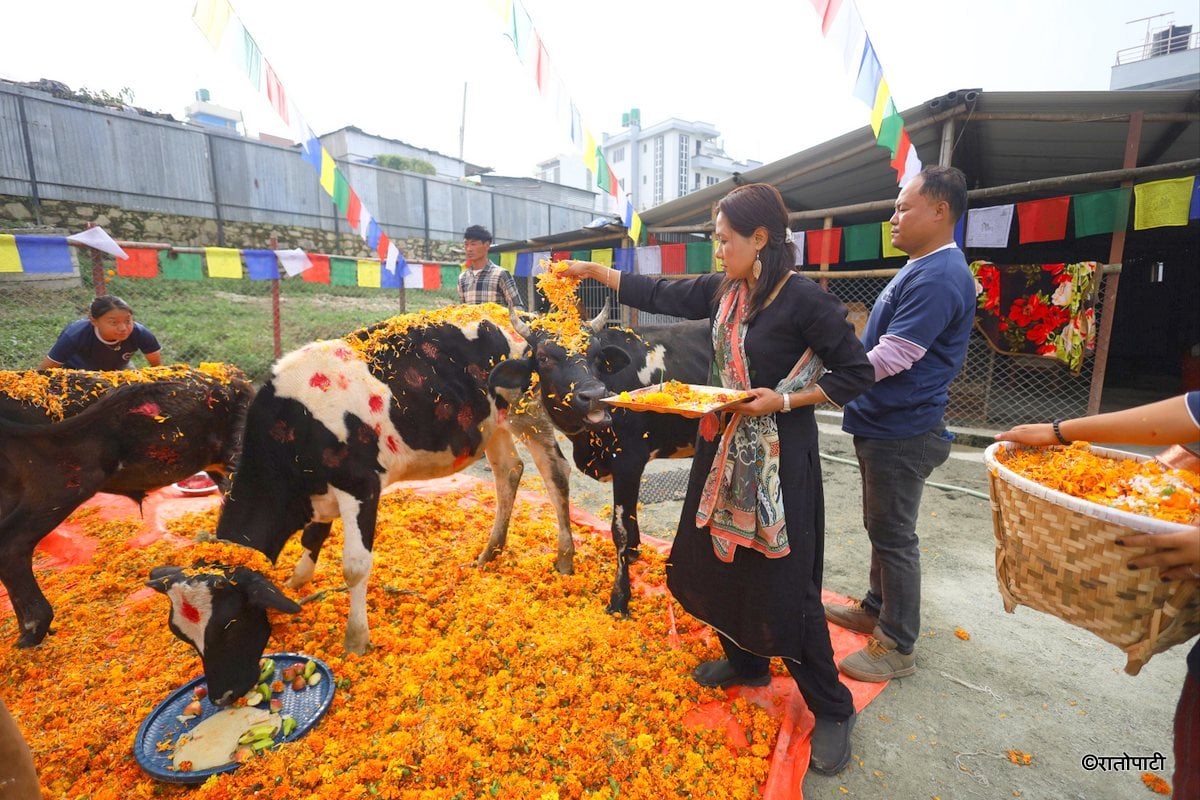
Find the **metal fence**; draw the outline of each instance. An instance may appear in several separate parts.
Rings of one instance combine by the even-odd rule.
[[[1094,355],[1089,353],[1078,373],[1073,373],[1064,365],[1055,360],[1037,356],[1011,355],[997,352],[977,328],[971,331],[965,365],[950,387],[946,421],[951,427],[999,430],[1033,420],[1076,417],[1086,414],[1095,360]],[[842,274],[832,271],[822,276],[825,288],[840,299],[848,308],[850,320],[860,335],[875,300],[897,270],[878,270],[879,276],[855,277],[855,273]],[[635,327],[678,322],[680,318],[632,311],[621,305],[619,317],[612,323]],[[585,281],[581,288],[581,297],[588,313],[597,313],[608,296],[615,300],[615,294],[594,281]],[[1109,282],[1109,273],[1100,282],[1095,308],[1095,324],[1098,330],[1106,310],[1104,301]],[[669,279],[686,279],[694,276],[662,276]]]
[[[375,289],[307,283],[298,278],[269,281],[209,279],[192,284],[160,278],[144,279],[115,277],[115,264],[105,256],[94,270],[86,253],[78,276],[68,280],[0,284],[0,315],[8,324],[0,336],[0,369],[27,369],[37,365],[64,324],[83,315],[101,280],[109,291],[123,296],[163,342],[165,359],[191,363],[228,359],[256,378],[264,378],[278,346],[283,353],[317,338],[332,338],[398,313],[437,307],[457,302],[456,286],[447,279],[438,290]],[[997,430],[1033,419],[1066,418],[1085,414],[1095,359],[1090,354],[1077,374],[1054,360],[1031,356],[1012,356],[996,352],[977,330],[972,332],[964,368],[951,386],[947,422],[955,427]],[[852,321],[860,332],[870,309],[890,276],[850,277],[833,272],[823,276],[827,289],[846,304]],[[610,324],[635,327],[676,322],[677,318],[638,312],[616,303],[615,293],[590,279],[581,285],[580,296],[587,316],[598,314],[606,299],[611,300]],[[532,278],[516,281],[527,308],[544,312],[546,305]],[[21,319],[38,330],[33,343],[14,340],[14,330],[22,331]],[[1108,275],[1101,283],[1095,310],[1098,327],[1104,314]],[[448,265],[447,276],[457,273],[457,265]],[[204,336],[188,332],[204,329]]]

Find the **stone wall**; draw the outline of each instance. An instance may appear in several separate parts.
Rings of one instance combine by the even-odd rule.
[[[347,232],[335,233],[314,228],[284,226],[267,223],[223,222],[220,227],[215,219],[130,210],[101,204],[56,200],[40,200],[40,225],[36,224],[31,198],[0,195],[0,231],[19,233],[27,229],[31,232],[44,233],[47,227],[77,233],[91,223],[102,227],[117,241],[160,243],[182,246],[220,246],[240,248],[269,248],[274,236],[279,249],[298,247],[309,252],[355,257],[375,256],[358,236]],[[422,238],[405,238],[394,241],[409,260],[461,261],[464,255],[459,241],[427,241]]]

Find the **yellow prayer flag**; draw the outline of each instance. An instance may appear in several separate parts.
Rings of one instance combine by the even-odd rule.
[[[214,48],[219,48],[220,43],[227,26],[232,10],[228,0],[198,0],[194,8],[192,16],[193,21]]]
[[[321,167],[319,183],[326,193],[332,197],[334,190],[336,168],[336,164],[326,149],[322,146],[321,153]]]
[[[1134,230],[1168,226],[1186,226],[1194,184],[1195,176],[1155,181],[1134,185],[1135,201]]]
[[[357,283],[359,287],[381,288],[381,264],[378,260],[372,259],[359,259],[357,262]]]
[[[639,215],[635,210],[632,215],[632,220],[629,229],[629,235],[635,246],[638,244],[642,227],[642,221]]]
[[[891,230],[892,226],[890,221],[883,221],[881,225],[882,254],[884,258],[895,257],[905,257],[907,254],[893,246],[891,242]]]
[[[509,29],[511,30],[511,22],[513,10],[512,4],[512,0],[487,0],[487,4],[499,19],[508,24]]]
[[[611,268],[613,263],[613,250],[609,248],[607,249],[597,249],[592,251],[591,260],[596,263],[602,264]]]
[[[877,91],[871,115],[870,122],[874,135],[878,138],[881,126],[890,96],[890,92],[886,80],[881,78]]]
[[[515,271],[516,259],[516,252],[505,252],[500,254],[500,266],[510,273]]]
[[[242,264],[240,251],[236,248],[206,247],[204,251],[208,269],[209,278],[223,278],[238,279],[242,278]]]
[[[595,140],[589,130],[585,129],[584,134],[583,160],[586,167],[598,177],[598,167],[597,146]]]
[[[19,273],[23,271],[19,252],[17,248],[14,235],[8,234],[0,234],[0,273]]]

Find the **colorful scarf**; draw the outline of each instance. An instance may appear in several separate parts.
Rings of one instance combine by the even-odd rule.
[[[706,479],[696,517],[697,526],[709,525],[715,553],[724,562],[732,562],[736,546],[750,547],[770,558],[783,557],[790,551],[785,524],[782,490],[779,474],[779,438],[775,415],[747,416],[734,413],[724,431],[711,469]],[[746,390],[750,388],[749,369],[744,348],[746,330],[745,311],[748,301],[748,289],[745,283],[723,295],[717,311],[713,331],[714,352],[722,385],[729,389]],[[776,388],[777,392],[793,392],[813,385],[825,371],[820,359],[809,348]]]

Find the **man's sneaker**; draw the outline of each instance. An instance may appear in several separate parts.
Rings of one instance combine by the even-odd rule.
[[[692,671],[692,677],[702,686],[714,688],[727,688],[737,685],[753,687],[759,687],[768,685],[772,679],[769,672],[759,676],[745,677],[738,674],[727,659],[721,659],[701,663]]]
[[[824,603],[825,615],[827,620],[846,629],[865,634],[872,634],[878,623],[878,616],[867,610],[860,600],[852,599],[848,604],[832,603]]]
[[[837,721],[817,717],[811,739],[810,767],[816,772],[823,775],[835,775],[845,769],[851,758],[850,735],[857,717],[853,714],[847,720]]]
[[[903,654],[899,652],[895,641],[883,633],[877,625],[865,648],[849,655],[838,664],[842,672],[848,676],[862,681],[873,682],[882,682],[894,678],[912,675],[916,672],[915,653]]]

